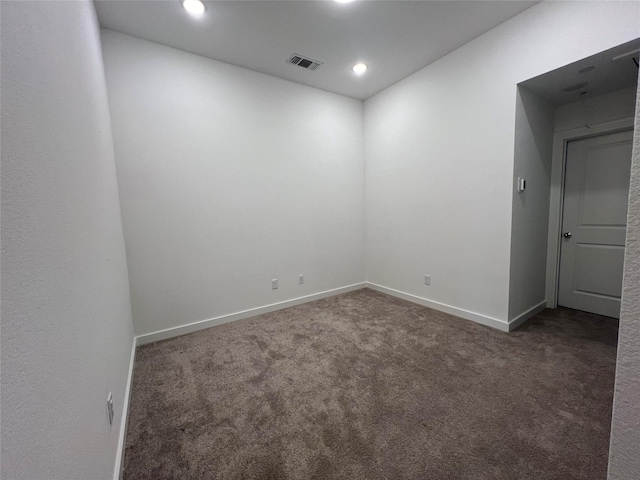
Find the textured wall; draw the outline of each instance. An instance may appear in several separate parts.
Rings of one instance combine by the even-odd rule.
[[[103,479],[112,478],[122,420],[122,410],[133,339],[127,272],[106,91],[96,18],[92,2],[2,2],[1,7],[2,53],[1,108],[2,136],[2,194],[1,417],[1,466],[3,479]],[[116,416],[111,427],[106,416],[107,392],[113,391]]]
[[[149,333],[362,282],[364,278],[362,246],[364,231],[362,128],[362,102],[106,30],[102,37],[131,284],[134,325],[137,334]],[[271,290],[271,278],[279,278],[279,289]],[[305,274],[305,284],[298,285],[298,274]]]
[[[639,478],[640,473],[640,81],[636,103],[635,126],[627,234],[621,314],[618,347],[618,353],[609,465],[609,480],[627,480]]]

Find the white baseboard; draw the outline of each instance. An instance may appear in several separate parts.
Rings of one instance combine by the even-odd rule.
[[[120,429],[113,476],[114,480],[121,480],[124,464],[124,459],[126,436],[129,415],[129,407],[132,389],[133,371],[135,360],[137,342],[137,338],[134,336],[133,341],[126,387],[124,395],[124,400],[122,410],[122,417]]]
[[[213,318],[150,333],[141,335],[137,337],[137,344],[142,345],[190,333],[215,326],[251,317],[279,310],[313,301],[364,288],[366,287],[366,282],[354,284],[330,290],[264,306],[246,310]]]
[[[538,304],[522,313],[509,321],[508,325],[509,327],[509,332],[514,330],[529,319],[537,314],[547,308],[547,301],[545,300]]]
[[[431,308],[488,326],[508,333],[510,324],[504,321],[473,312],[430,300],[373,283],[366,282],[367,287],[380,292]]]

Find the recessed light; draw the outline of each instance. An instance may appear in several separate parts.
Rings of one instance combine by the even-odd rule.
[[[355,64],[352,68],[353,72],[360,75],[367,71],[368,66],[366,64],[362,63],[357,63],[359,64]]]
[[[203,14],[205,10],[205,6],[201,0],[183,0],[182,3],[184,9],[188,12],[193,15],[198,16]]]
[[[334,0],[338,3],[342,3],[344,4],[349,3],[350,3],[354,0]]]

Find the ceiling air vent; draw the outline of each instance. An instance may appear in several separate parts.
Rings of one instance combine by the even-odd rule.
[[[287,63],[293,64],[306,69],[311,70],[317,70],[323,63],[303,56],[295,53],[290,56],[290,57],[287,61]]]

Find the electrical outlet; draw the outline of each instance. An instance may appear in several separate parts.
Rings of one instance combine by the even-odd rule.
[[[424,284],[427,285],[431,285],[431,279],[430,275],[425,274],[424,277]]]
[[[114,414],[114,410],[112,394],[113,393],[109,392],[107,400],[107,409],[109,424],[111,425],[113,421]]]
[[[271,285],[273,290],[278,289],[278,279],[272,279],[271,281]]]
[[[300,284],[304,284],[304,276],[305,275],[301,274],[298,277],[298,283]]]

